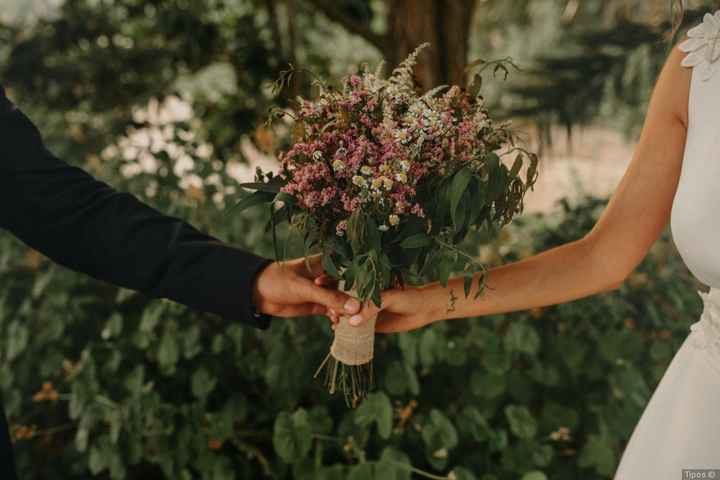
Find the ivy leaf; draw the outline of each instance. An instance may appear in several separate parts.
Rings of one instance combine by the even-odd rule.
[[[392,447],[386,447],[383,451],[379,460],[375,466],[376,480],[411,480],[410,468],[412,467],[409,457],[404,453]],[[406,467],[401,466],[406,464]]]
[[[511,324],[504,338],[505,348],[509,351],[515,351],[535,355],[539,350],[541,341],[539,335],[533,327],[524,322],[516,321]]]
[[[292,416],[287,412],[281,412],[276,418],[274,426],[273,439],[273,445],[278,456],[286,463],[292,463],[302,459],[309,453],[312,445],[312,430],[307,412],[303,409],[298,409]]]
[[[432,409],[430,413],[429,422],[423,426],[421,433],[426,449],[427,458],[435,468],[442,468],[447,462],[448,452],[457,446],[458,442],[458,434],[452,422],[440,411],[436,409]]]
[[[167,328],[166,329],[161,340],[158,352],[158,361],[161,366],[165,368],[171,368],[175,366],[179,357],[179,349],[175,329]]]
[[[528,409],[524,406],[513,405],[509,405],[505,408],[504,412],[509,424],[511,432],[520,438],[525,439],[533,438],[537,432],[537,423],[536,421]]]
[[[347,477],[347,480],[372,480],[376,479],[374,465],[371,463],[365,462],[367,463],[361,463],[351,468]]]
[[[578,459],[578,465],[586,468],[590,467],[595,469],[601,476],[611,476],[616,466],[616,457],[612,446],[607,439],[603,436],[595,434],[590,434],[587,442],[583,448]]]
[[[197,398],[203,400],[209,395],[216,386],[217,380],[210,375],[205,368],[201,367],[194,372],[192,376],[191,385],[193,395]]]
[[[355,412],[355,423],[360,426],[367,427],[374,423],[377,425],[379,435],[384,439],[389,439],[392,427],[392,407],[389,399],[383,392],[371,393],[360,405]]]

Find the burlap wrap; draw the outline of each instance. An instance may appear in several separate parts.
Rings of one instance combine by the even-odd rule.
[[[374,347],[375,325],[376,317],[374,316],[360,326],[356,327],[352,326],[348,323],[349,316],[342,316],[336,326],[334,338],[330,351],[333,357],[342,363],[351,366],[362,365],[368,363],[372,360],[374,352]],[[340,282],[339,288],[353,296],[357,296],[354,290],[347,291],[343,288],[344,284]]]

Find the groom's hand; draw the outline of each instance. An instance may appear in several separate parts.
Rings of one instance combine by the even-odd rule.
[[[394,333],[405,332],[421,328],[439,319],[430,307],[430,298],[425,290],[421,287],[407,287],[403,289],[387,290],[381,294],[381,308],[379,308],[370,301],[356,315],[349,314],[348,323],[352,326],[359,326],[376,316],[375,331],[379,333]],[[340,315],[337,311],[330,309],[327,315],[333,323],[333,329],[336,328]],[[326,275],[321,275],[314,280],[317,285],[328,285],[332,283],[332,279]]]
[[[327,315],[330,310],[353,315],[359,312],[361,306],[359,301],[337,290],[335,285],[330,282],[324,282],[324,286],[316,284],[314,280],[324,274],[319,254],[306,259],[302,258],[280,262],[274,262],[261,271],[256,278],[253,290],[253,300],[256,311],[266,314],[279,317],[293,317],[309,315]]]

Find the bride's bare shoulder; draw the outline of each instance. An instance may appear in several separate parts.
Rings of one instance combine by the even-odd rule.
[[[652,101],[656,103],[654,110],[674,117],[687,127],[688,121],[688,108],[690,93],[692,69],[682,64],[687,54],[681,47],[688,37],[686,36],[674,44],[659,75],[653,96]]]

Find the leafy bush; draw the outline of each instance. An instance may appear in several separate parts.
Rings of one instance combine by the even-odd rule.
[[[255,330],[196,313],[167,301],[153,301],[56,267],[7,236],[2,236],[0,323],[3,397],[14,433],[21,478],[55,479],[94,475],[103,478],[241,479],[258,478],[337,479],[410,479],[412,468],[460,479],[538,479],[611,478],[624,445],[652,391],[700,310],[701,302],[666,233],[621,289],[565,304],[502,315],[440,323],[413,333],[377,337],[376,383],[380,386],[357,410],[348,410],[340,397],[329,397],[311,377],[331,338],[328,321],[305,319],[273,322],[268,332]],[[606,201],[588,198],[575,207],[564,201],[562,213],[545,219],[528,214],[510,226],[493,249],[480,252],[491,263],[504,263],[579,238],[593,226]],[[195,205],[195,215],[223,228],[222,237],[241,243],[232,233],[248,232],[254,248],[264,253],[270,248],[262,231],[264,216],[220,217],[215,205]]]

